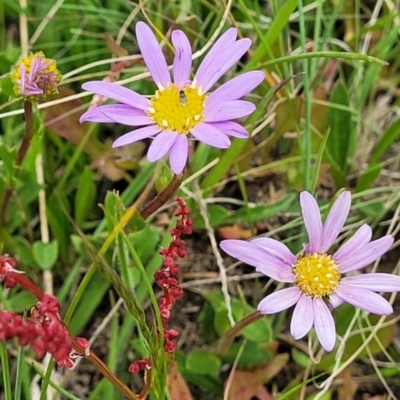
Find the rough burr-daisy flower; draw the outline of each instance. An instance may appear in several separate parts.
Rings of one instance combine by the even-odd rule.
[[[300,199],[302,213],[309,240],[305,245],[302,253],[296,257],[284,244],[270,238],[256,238],[248,242],[240,240],[225,240],[221,242],[221,248],[230,255],[256,268],[256,270],[280,282],[291,283],[292,287],[283,289],[267,296],[258,304],[258,311],[264,314],[276,313],[295,305],[290,328],[294,338],[299,339],[305,336],[313,326],[320,341],[325,350],[329,351],[333,349],[336,337],[334,320],[327,304],[333,308],[345,302],[372,313],[380,315],[392,314],[393,310],[389,302],[374,292],[387,292],[400,291],[400,277],[392,274],[378,273],[359,274],[343,278],[343,274],[360,269],[372,263],[386,252],[393,243],[393,237],[388,235],[371,242],[372,232],[370,226],[364,224],[357,231],[354,236],[331,255],[327,253],[341,231],[350,210],[351,202],[351,192],[344,191],[337,199],[323,224],[317,203],[309,192],[301,192]]]
[[[213,46],[200,65],[192,81],[191,78],[192,54],[190,43],[185,34],[179,30],[173,30],[171,37],[175,52],[173,64],[173,81],[170,75],[167,64],[156,37],[145,23],[139,22],[136,26],[136,34],[141,54],[158,89],[153,96],[149,99],[133,91],[110,82],[94,81],[85,83],[82,87],[87,90],[113,99],[122,104],[100,106],[88,111],[81,117],[81,121],[104,122],[115,122],[127,125],[142,127],[121,136],[113,143],[114,147],[122,146],[146,138],[155,136],[147,154],[149,161],[156,161],[169,152],[171,168],[177,175],[184,169],[188,155],[188,138],[190,134],[195,138],[209,145],[220,148],[227,148],[231,145],[228,136],[247,138],[249,133],[239,124],[230,120],[250,115],[256,108],[251,102],[239,100],[261,83],[265,76],[262,71],[247,72],[229,81],[214,91],[208,94],[212,86],[241,58],[251,45],[251,39],[236,40],[237,32],[235,28],[228,29]]]
[[[57,69],[55,60],[46,58],[42,52],[38,52],[36,53],[31,53],[26,57],[21,58],[13,67],[10,75],[11,79],[14,84],[14,91],[17,96],[22,96],[27,97],[31,100],[40,100],[44,99],[49,95],[58,93],[58,85],[61,80],[61,72]]]

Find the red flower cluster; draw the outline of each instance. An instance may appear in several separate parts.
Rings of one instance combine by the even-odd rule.
[[[16,280],[11,276],[10,272],[19,273],[23,273],[23,272],[15,270],[16,263],[15,259],[14,259],[7,254],[5,254],[0,256],[0,282],[4,282],[5,287],[8,288],[13,288],[16,284]]]
[[[174,199],[178,206],[175,216],[179,217],[175,227],[171,229],[170,233],[173,238],[168,248],[160,250],[160,254],[164,257],[162,269],[156,271],[154,275],[155,282],[162,288],[164,295],[159,301],[159,307],[163,325],[164,349],[167,353],[172,353],[176,350],[175,340],[180,333],[172,329],[165,329],[169,320],[171,314],[171,310],[177,299],[183,298],[183,292],[176,277],[179,271],[179,268],[176,262],[176,258],[185,258],[187,254],[185,243],[181,238],[182,234],[192,234],[192,219],[188,217],[191,211],[182,198],[176,197]],[[129,368],[129,372],[136,373],[150,366],[150,359],[144,359],[132,363]]]
[[[16,337],[20,346],[30,345],[38,358],[42,358],[47,352],[51,354],[59,367],[72,367],[74,362],[70,357],[72,350],[71,338],[68,331],[65,327],[58,314],[59,305],[56,299],[52,296],[48,295],[44,295],[43,300],[37,303],[36,307],[31,309],[31,318],[25,320],[22,316],[6,311],[0,311],[0,340],[9,339]]]
[[[27,290],[34,294],[39,300],[36,305],[30,311],[31,317],[26,319],[21,316],[8,311],[0,310],[0,340],[7,340],[15,337],[18,341],[18,345],[23,346],[30,345],[38,358],[42,358],[47,352],[51,354],[59,367],[72,367],[77,356],[73,349],[72,339],[64,323],[58,313],[60,309],[60,305],[54,296],[44,294],[41,290],[34,285],[29,279],[22,275],[23,272],[15,269],[16,264],[16,260],[5,254],[0,257],[0,282],[4,281],[7,288],[13,287],[18,283]],[[87,341],[79,342],[79,338],[77,338],[79,344],[87,349]]]

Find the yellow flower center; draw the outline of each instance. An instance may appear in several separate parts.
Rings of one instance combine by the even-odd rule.
[[[341,278],[338,267],[329,255],[325,254],[320,254],[315,253],[301,256],[293,267],[293,272],[296,278],[296,283],[302,292],[302,293],[311,297],[321,297],[331,295],[337,288]]]
[[[161,129],[179,132],[187,135],[191,129],[204,120],[204,102],[207,96],[199,94],[198,88],[189,86],[178,90],[177,86],[174,84],[169,87],[161,90],[157,90],[150,102],[150,107],[148,111],[148,116],[154,119]]]

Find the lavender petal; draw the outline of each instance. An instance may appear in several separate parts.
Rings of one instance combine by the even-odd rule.
[[[260,237],[251,240],[251,243],[255,244],[263,249],[268,252],[272,254],[290,266],[296,263],[297,259],[292,253],[286,245],[282,243],[277,240],[269,238]]]
[[[260,313],[265,314],[271,314],[279,312],[289,308],[295,304],[301,298],[302,294],[297,286],[293,286],[295,287],[286,288],[273,293],[264,298],[258,305],[257,309]]]
[[[235,122],[231,121],[220,121],[218,122],[213,122],[212,125],[223,132],[226,135],[230,136],[244,139],[249,137],[249,134],[247,130],[239,124]]]
[[[308,296],[302,295],[298,301],[294,309],[290,327],[291,333],[293,337],[297,340],[302,338],[309,332],[313,325],[314,321],[314,314],[313,303],[312,298]]]
[[[106,97],[115,100],[119,102],[133,107],[140,110],[146,111],[149,107],[149,101],[143,96],[139,94],[134,91],[114,83],[101,81],[90,81],[92,82],[87,82],[82,85],[82,88],[86,90]]]
[[[223,75],[237,62],[238,62],[243,55],[249,48],[251,44],[251,39],[240,39],[217,55],[208,69],[205,70],[200,73],[200,67],[196,74],[194,82],[201,87],[203,93],[207,93],[210,88],[217,82],[219,78]]]
[[[333,205],[329,213],[323,226],[322,243],[319,251],[322,253],[326,253],[330,248],[336,239],[344,225],[350,210],[351,204],[351,194],[349,191],[345,191],[341,193]]]
[[[319,252],[322,240],[322,236],[323,228],[319,208],[317,203],[313,196],[309,192],[303,191],[300,195],[300,202],[304,221],[308,236],[309,242],[306,246],[306,253],[314,253]]]
[[[155,36],[149,27],[144,22],[138,22],[136,25],[136,35],[139,47],[144,60],[149,71],[154,81],[159,88],[165,88],[171,83],[171,79],[166,61],[159,44]]]
[[[389,250],[393,243],[395,238],[389,235],[368,243],[354,251],[346,257],[344,257],[340,262],[334,261],[338,264],[339,272],[343,274],[352,271],[360,269],[372,263],[373,262]]]
[[[331,307],[332,309],[336,308],[344,303],[344,300],[340,298],[337,294],[333,293],[334,294],[329,295],[329,299],[328,303]]]
[[[175,55],[173,63],[173,71],[174,83],[179,87],[189,81],[192,64],[192,52],[190,43],[186,35],[180,30],[173,30],[171,37],[175,50]]]
[[[393,313],[393,309],[389,302],[379,295],[369,290],[346,284],[340,284],[337,290],[336,294],[345,301],[354,306],[361,309],[374,314],[381,315],[389,315]]]
[[[158,134],[152,142],[149,148],[147,155],[148,161],[152,162],[156,161],[163,157],[170,149],[173,145],[178,135],[179,134],[168,131],[163,131]]]
[[[217,105],[211,108],[206,106],[205,109],[205,115],[204,122],[216,122],[229,120],[243,117],[248,115],[252,113],[256,108],[254,104],[250,102],[241,100],[234,100],[232,101],[228,101]]]
[[[392,274],[382,273],[368,273],[366,274],[362,274],[355,276],[345,277],[341,279],[341,285],[349,285],[353,287],[357,287],[369,290],[376,292],[400,292],[400,276]]]
[[[372,237],[372,230],[369,225],[365,224],[358,229],[354,235],[335,252],[332,258],[335,262],[339,264],[346,258],[351,255],[351,253],[369,243]]]
[[[206,105],[211,108],[218,105],[220,103],[228,101],[237,100],[244,96],[250,92],[262,82],[265,78],[265,73],[261,71],[252,71],[238,76],[232,79],[227,82],[210,94],[206,101]]]
[[[197,71],[196,75],[195,80],[204,75],[206,71],[210,69],[216,57],[225,49],[235,43],[237,35],[237,28],[230,28],[217,40],[211,49],[205,57],[201,63]]]
[[[114,141],[112,145],[114,148],[129,144],[155,135],[160,132],[160,128],[156,125],[152,125],[144,127],[143,127],[127,133],[123,135]]]
[[[93,108],[85,112],[80,118],[80,123],[85,121],[105,123],[114,123],[116,122],[131,126],[146,125],[154,122],[155,121],[147,116],[144,111],[134,108],[128,105],[122,104],[111,104],[109,105],[104,105]]]
[[[316,333],[321,344],[324,349],[329,352],[333,349],[335,344],[336,338],[336,332],[334,320],[331,313],[328,308],[324,301],[320,298],[313,298],[314,318],[314,325]]]
[[[176,138],[175,142],[171,148],[170,153],[170,163],[172,171],[177,175],[182,172],[186,164],[188,156],[188,140],[186,135],[180,134]]]
[[[245,240],[228,239],[220,242],[220,246],[226,253],[232,257],[237,259],[249,265],[256,267],[261,263],[265,261],[266,257],[265,251],[250,242],[244,241]]]
[[[197,139],[202,142],[214,147],[221,148],[227,148],[230,146],[230,142],[229,138],[225,135],[218,129],[211,124],[204,123],[200,123],[191,129],[191,134]]]

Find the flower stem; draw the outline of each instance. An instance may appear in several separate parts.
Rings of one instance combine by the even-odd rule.
[[[179,188],[183,180],[185,170],[180,173],[181,174],[175,175],[165,190],[157,195],[157,196],[144,207],[140,213],[143,219],[147,218],[149,216],[162,206],[169,199],[174,195]]]

